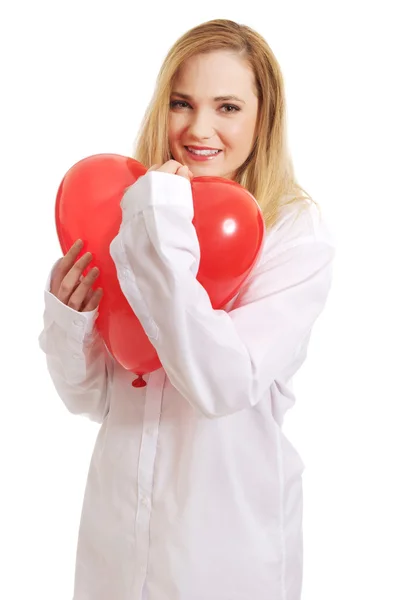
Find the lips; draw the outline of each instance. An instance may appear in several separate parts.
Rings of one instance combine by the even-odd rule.
[[[215,156],[220,153],[222,152],[222,150],[214,148],[210,148],[191,146],[184,146],[186,151],[192,154],[206,156]]]
[[[214,148],[210,147],[206,147],[193,145],[188,145],[184,147],[188,149],[200,150],[204,150],[221,151],[221,149]]]
[[[185,152],[188,160],[198,162],[198,161],[205,162],[210,162],[216,159],[222,152],[222,150],[211,151],[207,152],[207,150],[199,151],[195,151],[190,148],[194,147],[185,146]]]

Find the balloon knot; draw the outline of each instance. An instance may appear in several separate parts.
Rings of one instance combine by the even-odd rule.
[[[142,375],[140,375],[133,381],[132,382],[132,386],[136,388],[145,387],[147,384]]]

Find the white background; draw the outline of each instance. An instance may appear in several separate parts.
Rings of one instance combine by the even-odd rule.
[[[337,248],[334,283],[326,309],[314,329],[308,359],[295,380],[297,404],[287,417],[284,430],[306,463],[304,478],[304,532],[305,552],[303,600],[399,599],[400,591],[399,392],[399,206],[399,40],[394,2],[311,1],[181,2],[150,2],[82,0],[17,2],[0,15],[1,73],[1,218],[1,394],[0,597],[5,600],[71,600],[76,541],[86,475],[98,426],[68,413],[53,389],[37,339],[42,327],[43,289],[51,265],[61,255],[54,223],[55,194],[63,175],[76,161],[91,154],[109,152],[130,155],[142,116],[151,96],[158,70],[168,49],[179,36],[194,25],[213,18],[229,18],[256,28],[268,41],[280,63],[286,83],[290,146],[299,183],[318,201],[336,236]]]

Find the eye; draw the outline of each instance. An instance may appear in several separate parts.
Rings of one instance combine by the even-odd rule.
[[[223,112],[225,112],[232,113],[240,111],[240,108],[234,105],[226,104],[225,104],[220,108],[227,108],[232,109],[234,110],[228,110]]]
[[[223,113],[232,114],[241,110],[238,106],[233,105],[229,104],[225,104],[220,107]],[[173,108],[177,108],[177,109],[190,107],[190,106],[186,101],[178,100],[173,100],[171,101],[170,102],[170,108],[173,109]]]
[[[188,103],[184,101],[175,100],[170,102],[170,108],[184,108],[189,105],[188,104]]]

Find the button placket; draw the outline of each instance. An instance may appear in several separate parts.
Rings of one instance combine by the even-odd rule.
[[[141,505],[145,507],[145,508],[149,508],[150,506],[150,501],[148,497],[143,495],[141,495],[140,500]]]
[[[139,453],[138,472],[138,502],[136,518],[136,526],[137,542],[136,549],[137,555],[137,564],[144,566],[140,570],[141,580],[139,585],[144,585],[147,569],[150,533],[150,521],[152,502],[152,489],[157,446],[157,441],[158,425],[160,417],[162,396],[165,380],[165,376],[161,369],[160,372],[151,373],[148,379],[148,384],[146,389],[143,422],[143,434]],[[150,429],[153,435],[147,434]]]

